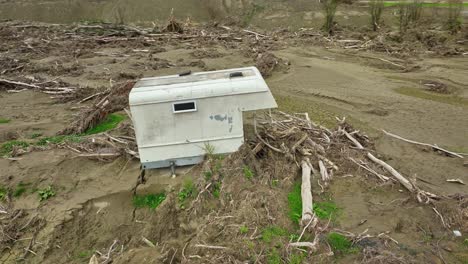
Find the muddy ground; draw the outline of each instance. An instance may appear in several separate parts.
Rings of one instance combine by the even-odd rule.
[[[371,137],[376,152],[405,176],[416,178],[422,189],[444,196],[468,194],[467,186],[445,181],[458,178],[468,184],[468,170],[461,159],[445,156],[426,148],[409,144],[383,135],[381,129],[415,140],[435,144],[458,153],[468,153],[468,60],[466,56],[465,31],[440,42],[433,35],[398,43],[373,39],[374,46],[355,49],[346,46],[346,35],[328,39],[316,32],[262,32],[257,35],[234,28],[187,26],[183,34],[160,32],[143,33],[131,28],[108,25],[61,25],[3,22],[0,26],[0,78],[37,84],[56,79],[83,90],[66,99],[36,90],[0,84],[0,121],[0,141],[4,145],[14,140],[31,144],[46,137],[52,137],[75,120],[80,112],[95,103],[91,100],[78,104],[85,97],[137,78],[179,73],[186,70],[201,71],[256,65],[262,70],[281,110],[289,112],[308,112],[312,120],[327,127],[336,127],[336,117],[347,117],[348,122]],[[298,235],[301,229],[288,218],[288,195],[299,176],[299,170],[274,159],[258,158],[256,162],[239,153],[220,159],[208,160],[217,164],[221,187],[207,189],[206,164],[179,170],[180,177],[172,179],[168,170],[147,171],[148,181],[137,189],[137,194],[166,193],[167,197],[157,209],[134,208],[132,190],[139,174],[139,161],[125,156],[107,161],[82,157],[62,143],[51,143],[42,148],[27,148],[27,153],[11,158],[8,152],[0,162],[0,186],[11,193],[1,203],[8,211],[2,220],[21,209],[22,214],[13,220],[18,236],[2,245],[0,263],[87,263],[95,253],[104,264],[107,253],[114,263],[307,263],[314,261],[321,263],[468,263],[466,218],[451,219],[456,200],[442,201],[436,205],[452,225],[444,227],[431,205],[420,204],[397,183],[381,184],[371,175],[348,164],[324,192],[314,183],[313,188],[318,200],[333,202],[340,210],[330,227],[358,234],[366,230],[373,235],[385,233],[395,240],[379,240],[371,245],[360,245],[352,252],[335,251],[332,257],[325,242],[319,252],[310,255],[286,248],[289,236],[281,233],[273,241],[265,239],[271,227],[279,227],[290,235]],[[188,178],[193,180],[196,191],[186,206],[181,206],[178,196]],[[253,180],[246,179],[241,173],[245,165],[259,167]],[[37,192],[53,186],[55,195],[41,202]],[[247,137],[254,138],[249,114],[246,119]],[[130,121],[127,117],[112,133],[118,135]],[[220,246],[217,250],[196,246],[201,244]],[[19,195],[10,195],[20,187],[24,189]],[[455,237],[452,230],[459,230],[463,237]],[[363,36],[360,45],[368,40]],[[456,207],[460,214],[464,207]],[[149,239],[153,245],[142,241]],[[6,233],[3,225],[3,241]]]

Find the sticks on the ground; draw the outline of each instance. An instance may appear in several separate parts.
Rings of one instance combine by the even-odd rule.
[[[463,159],[463,156],[454,152],[447,150],[437,146],[438,145],[433,145],[425,143],[418,142],[413,140],[406,139],[402,137],[391,133],[384,130],[382,130],[385,134],[394,138],[410,143],[423,146],[427,146],[439,151],[443,152],[449,155],[450,156],[458,157]]]
[[[348,158],[352,161],[352,162],[356,164],[360,167],[371,173],[375,175],[380,179],[385,182],[389,180],[389,177],[383,175],[378,173],[372,169],[359,163],[351,157]]]

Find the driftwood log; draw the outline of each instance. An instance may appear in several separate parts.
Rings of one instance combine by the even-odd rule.
[[[306,158],[301,162],[302,172],[301,197],[302,199],[302,212],[301,225],[305,225],[309,224],[313,221],[312,227],[314,227],[317,221],[315,216],[313,212],[313,200],[311,188],[311,175],[312,167],[308,158]]]

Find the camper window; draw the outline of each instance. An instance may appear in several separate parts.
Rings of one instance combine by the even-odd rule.
[[[175,103],[173,105],[173,112],[176,113],[193,112],[197,110],[195,101],[193,101],[189,102]]]

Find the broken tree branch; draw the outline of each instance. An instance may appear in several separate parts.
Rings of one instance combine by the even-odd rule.
[[[406,139],[402,137],[391,133],[384,130],[382,130],[385,134],[394,138],[410,143],[418,145],[427,146],[445,153],[455,157],[462,158],[463,160],[463,156],[454,152],[447,150],[437,146],[438,145],[433,145],[425,143],[418,142],[413,140]]]

